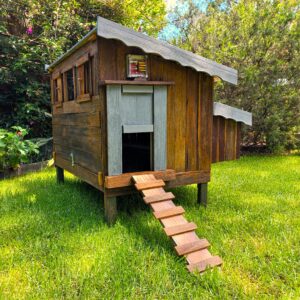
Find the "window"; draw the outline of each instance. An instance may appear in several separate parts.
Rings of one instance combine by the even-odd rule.
[[[84,71],[84,94],[88,94],[89,92],[90,75],[89,70],[89,61],[85,62],[87,63],[84,63],[83,67]]]
[[[92,69],[94,58],[86,54],[77,60],[77,62],[75,66],[70,65],[65,68],[62,75],[54,77],[53,84],[53,96],[54,102],[72,101],[74,100],[79,101],[86,101],[90,100],[93,93],[93,73]]]
[[[57,79],[54,79],[53,82],[53,97],[54,103],[57,103],[58,101],[58,84]]]
[[[77,95],[76,99],[80,101],[89,100],[92,94],[93,94],[92,79],[92,71],[93,57],[88,57],[90,56],[86,55],[79,59],[76,65],[76,85],[77,83],[76,89]]]
[[[67,101],[71,101],[75,99],[74,90],[74,82],[73,73],[73,69],[71,69],[66,72],[65,73],[66,89],[65,87],[66,94],[65,98]]]
[[[53,102],[56,104],[62,103],[63,99],[62,88],[62,78],[60,74],[56,76],[55,76],[53,80]]]

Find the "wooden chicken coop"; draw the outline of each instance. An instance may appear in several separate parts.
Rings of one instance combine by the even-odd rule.
[[[137,190],[143,194],[145,202],[150,204],[156,215],[166,229],[182,225],[186,229],[180,229],[166,233],[171,237],[192,232],[195,228],[182,217],[183,209],[172,202],[172,193],[166,193],[163,188],[194,184],[198,184],[198,200],[206,205],[207,184],[210,180],[211,163],[239,158],[240,127],[242,122],[251,125],[251,114],[247,112],[222,104],[213,102],[213,86],[216,78],[235,84],[237,83],[237,71],[233,69],[197,55],[170,45],[102,18],[98,17],[97,26],[73,47],[49,66],[51,78],[53,125],[54,157],[58,180],[63,181],[63,170],[67,170],[104,193],[104,207],[106,220],[111,223],[115,222],[117,211],[117,196],[124,195]],[[168,223],[171,216],[178,221]],[[172,238],[176,244],[180,244],[179,239]],[[179,253],[185,253],[185,249],[179,249]]]

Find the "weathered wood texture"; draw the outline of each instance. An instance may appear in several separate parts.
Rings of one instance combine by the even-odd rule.
[[[105,190],[100,186],[99,185],[98,179],[98,175],[85,168],[80,166],[81,165],[76,164],[72,166],[70,161],[64,159],[59,156],[58,155],[55,159],[55,165],[60,167],[68,171],[76,176],[80,178],[94,187],[103,191]]]
[[[211,157],[211,134],[212,130],[213,88],[213,78],[204,73],[199,73],[190,68],[183,67],[171,61],[167,61],[156,55],[148,55],[148,69],[149,80],[156,81],[161,81],[174,82],[174,85],[168,86],[167,107],[167,168],[173,169],[179,172],[203,170],[210,171]],[[143,54],[142,50],[132,47],[128,47],[121,42],[116,40],[107,40],[103,38],[99,38],[99,72],[101,81],[110,80],[126,80],[126,54]]]
[[[166,169],[168,170],[158,171],[150,171],[129,173],[125,173],[121,175],[113,176],[106,176],[105,179],[105,186],[107,189],[118,188],[124,187],[132,185],[132,177],[133,175],[154,174],[155,178],[164,180],[165,181],[175,180],[176,178],[176,174],[174,170],[172,170]]]
[[[103,139],[105,127],[106,114],[104,110],[105,95],[102,88],[98,89],[98,58],[97,51],[98,47],[96,38],[92,38],[91,41],[79,49],[55,67],[52,74],[52,78],[61,74],[81,63],[89,57],[93,57],[91,65],[91,82],[88,83],[94,87],[89,101],[85,102],[74,100],[68,101],[64,96],[64,102],[59,106],[52,102],[52,111],[53,117],[52,121],[53,141],[53,145],[55,153],[55,162],[56,166],[63,168],[74,174],[99,189],[103,188],[99,186],[98,177],[98,172],[103,171],[104,167],[105,159],[101,159],[106,151],[106,141]],[[76,82],[75,87],[76,91]]]
[[[218,116],[213,116],[213,125],[212,158],[212,162],[218,162],[227,160],[231,160],[238,159],[240,156],[241,127],[241,123],[230,119],[226,119],[222,117]]]
[[[126,80],[126,54],[143,54],[142,50],[124,45],[121,41],[98,38],[88,43],[68,57],[54,68],[52,78],[66,71],[85,55],[89,54],[94,56],[92,67],[93,96],[88,102],[70,101],[64,101],[61,106],[52,105],[53,121],[54,150],[56,154],[56,165],[69,171],[100,189],[97,178],[98,172],[102,172],[104,176],[108,175],[107,113],[106,92],[107,86],[99,83],[111,80]],[[212,144],[211,137],[213,119],[212,115],[213,99],[213,78],[206,74],[197,72],[190,68],[183,67],[172,61],[167,61],[156,55],[148,54],[149,80],[157,82],[163,81],[169,83],[167,90],[166,159],[166,169],[173,169],[176,173],[176,180],[168,182],[168,187],[187,184],[208,182],[210,178],[210,168],[212,153]],[[124,192],[115,190],[110,193],[121,194]],[[160,90],[158,86],[153,89]]]
[[[136,80],[102,80],[104,81],[100,81],[100,85],[121,85],[119,84],[126,85],[137,85],[137,84],[141,86],[151,86],[170,85],[174,85],[174,82],[172,81],[162,81]]]
[[[122,164],[122,129],[126,130],[128,126],[134,129],[138,126],[151,126],[154,133],[154,142],[153,146],[154,154],[154,170],[166,170],[166,121],[167,99],[167,88],[163,86],[135,86],[108,85],[106,89],[107,133],[108,161],[108,175],[118,175],[122,174],[123,165]]]
[[[56,159],[58,157],[62,158],[72,164],[75,164],[85,168],[96,174],[102,170],[101,157],[100,158],[101,150],[101,139],[100,116],[99,112],[90,112],[92,113],[68,114],[58,114],[53,116],[53,142]],[[72,153],[73,159],[71,156]]]

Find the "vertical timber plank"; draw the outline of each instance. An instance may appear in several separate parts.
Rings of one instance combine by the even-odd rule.
[[[212,161],[213,163],[218,161],[218,143],[219,137],[218,122],[219,118],[216,116],[214,116],[213,119],[213,125],[212,148]]]
[[[187,87],[186,94],[187,92],[186,103],[186,132],[185,137],[186,141],[185,156],[185,171],[192,171],[197,170],[198,141],[197,136],[197,122],[198,90],[198,73],[193,70],[189,68],[187,70],[187,74],[186,83]]]
[[[235,140],[236,123],[234,120],[228,119],[226,121],[226,133],[225,152],[225,159],[227,160],[231,160],[235,159],[235,149],[236,151]]]
[[[154,170],[162,170],[166,169],[166,127],[167,119],[166,121],[167,107],[167,86],[155,86],[154,89],[154,147]]]
[[[216,131],[217,129],[216,136],[216,162],[219,162],[219,149],[220,133],[220,129],[219,131],[220,125],[220,117],[217,117],[216,126]]]
[[[213,78],[205,73],[200,73],[199,76],[200,83],[198,84],[202,87],[199,88],[199,115],[198,113],[199,119],[199,126],[198,130],[200,130],[199,151],[199,160],[200,170],[210,170],[211,165],[212,149],[212,134],[213,112]]]
[[[108,175],[118,175],[122,173],[122,127],[120,113],[121,89],[121,85],[108,85],[107,88],[107,140],[108,150],[107,148],[108,156]]]
[[[232,147],[233,147],[232,151],[233,155],[232,153],[232,158],[233,160],[236,159],[236,151],[237,145],[236,147],[237,141],[237,122],[235,121],[231,121],[233,122],[233,126],[232,131],[233,129],[232,138],[232,143],[233,143]]]
[[[219,118],[219,161],[224,161],[225,159],[225,124],[226,120],[224,118],[220,117]]]
[[[175,169],[175,127],[174,125],[176,121],[175,114],[175,108],[176,102],[175,104],[176,94],[175,95],[176,87],[176,83],[175,85],[169,86],[168,88],[167,115],[167,167],[171,169]],[[165,73],[169,73],[173,71],[172,65],[170,64],[165,63],[163,68],[164,72]]]
[[[173,131],[175,128],[175,169],[180,172],[185,170],[185,153],[186,143],[185,139],[186,131],[186,73],[186,69],[176,65],[176,73],[177,75],[175,81],[176,89],[175,112],[175,117],[173,125]]]
[[[240,157],[240,152],[241,136],[241,122],[238,122],[237,124],[236,139],[236,159],[239,159]]]

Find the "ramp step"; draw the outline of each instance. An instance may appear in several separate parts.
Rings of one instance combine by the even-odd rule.
[[[197,263],[193,264],[187,265],[188,270],[191,272],[196,271],[200,272],[204,272],[206,269],[206,268],[218,266],[222,265],[222,259],[218,256],[213,256]]]
[[[201,272],[205,271],[207,268],[221,265],[222,261],[220,257],[216,256],[213,257],[207,248],[210,246],[209,242],[205,239],[200,239],[194,230],[197,228],[196,224],[192,222],[188,222],[184,216],[183,217],[184,209],[180,206],[176,206],[172,200],[176,197],[172,193],[166,192],[164,188],[165,184],[163,180],[157,180],[153,174],[142,174],[140,175],[133,175],[132,179],[135,184],[135,188],[144,196],[143,198],[146,204],[149,204],[153,210],[153,214],[160,222],[164,226],[164,230],[167,236],[171,238],[175,244],[175,249],[178,255],[184,255],[187,262],[188,263],[187,268],[190,272],[196,271]]]
[[[165,192],[160,194],[151,196],[147,196],[143,198],[145,202],[146,203],[148,204],[156,202],[160,202],[162,201],[175,199],[175,195],[174,197],[173,193],[169,192],[165,193]]]
[[[175,249],[178,255],[184,255],[195,251],[204,249],[209,247],[210,245],[210,243],[205,239],[200,239],[200,240],[185,244],[176,246]]]
[[[192,231],[196,229],[197,229],[197,225],[195,223],[191,222],[184,224],[182,224],[178,225],[164,228],[164,230],[167,235],[167,236],[171,236],[179,234],[186,232]]]
[[[156,218],[156,219],[160,219],[173,216],[179,215],[184,213],[186,211],[180,206],[175,206],[175,207],[168,209],[160,211],[154,212],[153,213]]]
[[[156,180],[144,182],[140,182],[135,184],[136,189],[139,191],[147,189],[150,189],[157,188],[165,186],[165,185],[164,181],[160,179],[161,180]]]

